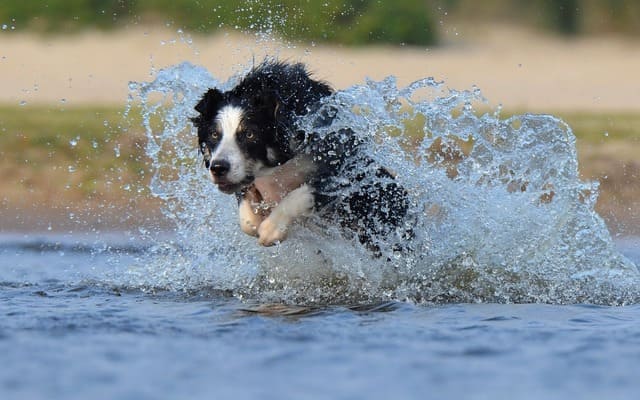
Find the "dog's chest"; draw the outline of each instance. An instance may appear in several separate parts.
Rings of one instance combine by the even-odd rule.
[[[302,158],[294,158],[286,163],[273,169],[268,175],[261,176],[255,179],[254,183],[255,189],[259,192],[263,202],[273,204],[277,204],[292,191],[296,189],[306,182],[309,176],[314,170],[313,164],[309,160]]]

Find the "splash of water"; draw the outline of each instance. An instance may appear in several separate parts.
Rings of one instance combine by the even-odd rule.
[[[393,76],[379,82],[369,80],[325,98],[322,108],[300,120],[300,128],[326,135],[348,126],[362,139],[371,158],[397,173],[397,179],[411,194],[410,221],[416,236],[410,243],[412,251],[399,253],[382,244],[383,257],[375,258],[355,240],[345,239],[337,227],[313,217],[293,228],[289,239],[275,248],[262,248],[238,229],[236,203],[232,197],[219,193],[209,181],[197,151],[195,135],[188,118],[194,116],[193,107],[207,88],[216,87],[226,90],[236,84],[238,76],[221,83],[204,68],[185,63],[159,71],[153,82],[131,84],[132,98],[138,98],[143,106],[148,155],[155,165],[150,191],[165,202],[165,215],[176,224],[176,239],[159,244],[129,273],[132,284],[174,290],[225,290],[237,296],[266,301],[330,304],[379,301],[391,299],[432,302],[525,302],[622,304],[640,301],[640,273],[632,263],[616,252],[602,219],[593,211],[598,192],[597,183],[579,180],[575,142],[570,127],[553,116],[524,114],[502,119],[499,111],[481,114],[475,106],[485,101],[478,90],[450,91],[430,77],[399,89]],[[313,126],[319,113],[338,111],[331,127]]]

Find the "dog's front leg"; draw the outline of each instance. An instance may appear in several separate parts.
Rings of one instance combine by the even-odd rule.
[[[305,184],[292,191],[285,197],[281,201],[271,212],[271,213],[259,226],[257,230],[260,244],[264,246],[270,246],[286,238],[289,226],[293,220],[299,217],[308,215],[312,211],[314,204],[314,198],[312,190],[308,185]]]
[[[256,190],[255,186],[247,189],[243,196],[240,200],[238,212],[240,226],[242,231],[247,234],[253,236],[258,236],[258,228],[266,217],[266,211],[262,210],[256,210],[255,205],[259,204],[262,200],[260,193]]]
[[[250,201],[243,199],[239,205],[239,220],[240,226],[242,231],[247,234],[253,236],[258,236],[258,227],[263,221],[263,217],[259,214],[255,213]]]

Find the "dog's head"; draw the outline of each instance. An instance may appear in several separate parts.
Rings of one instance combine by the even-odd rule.
[[[307,113],[321,98],[331,94],[331,88],[325,83],[311,79],[304,65],[281,63],[267,60],[251,71],[231,90],[224,93],[217,89],[209,89],[194,109],[201,114],[192,120],[198,131],[199,147],[204,157],[205,165],[210,171],[213,180],[224,193],[238,192],[253,182],[255,178],[268,173],[270,169],[284,163],[293,157],[296,150],[305,138],[305,133],[296,130],[296,118]]]
[[[278,126],[278,101],[274,94],[260,91],[240,91],[236,89],[223,93],[217,89],[210,89],[194,108],[201,114],[192,120],[197,128],[199,147],[203,155],[205,166],[209,171],[214,182],[223,193],[235,193],[252,183],[255,178],[264,174],[271,168],[279,165],[291,158],[288,143],[284,143],[281,130]]]

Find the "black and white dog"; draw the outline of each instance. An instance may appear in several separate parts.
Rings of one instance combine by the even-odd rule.
[[[398,239],[406,238],[410,231],[403,225],[408,206],[407,192],[395,182],[392,174],[371,160],[362,150],[363,140],[349,129],[341,129],[325,135],[300,130],[297,123],[299,118],[312,112],[317,113],[317,126],[329,127],[334,118],[321,109],[321,99],[332,94],[332,89],[325,83],[312,79],[303,64],[290,64],[273,61],[266,61],[253,69],[231,90],[223,92],[217,89],[209,89],[195,107],[200,114],[192,120],[197,129],[199,146],[213,181],[221,192],[237,195],[239,203],[240,228],[246,233],[257,237],[260,245],[269,246],[285,239],[289,227],[294,220],[316,212],[326,218],[334,218],[350,236],[354,235],[371,249],[378,252],[380,243],[391,235]]]

